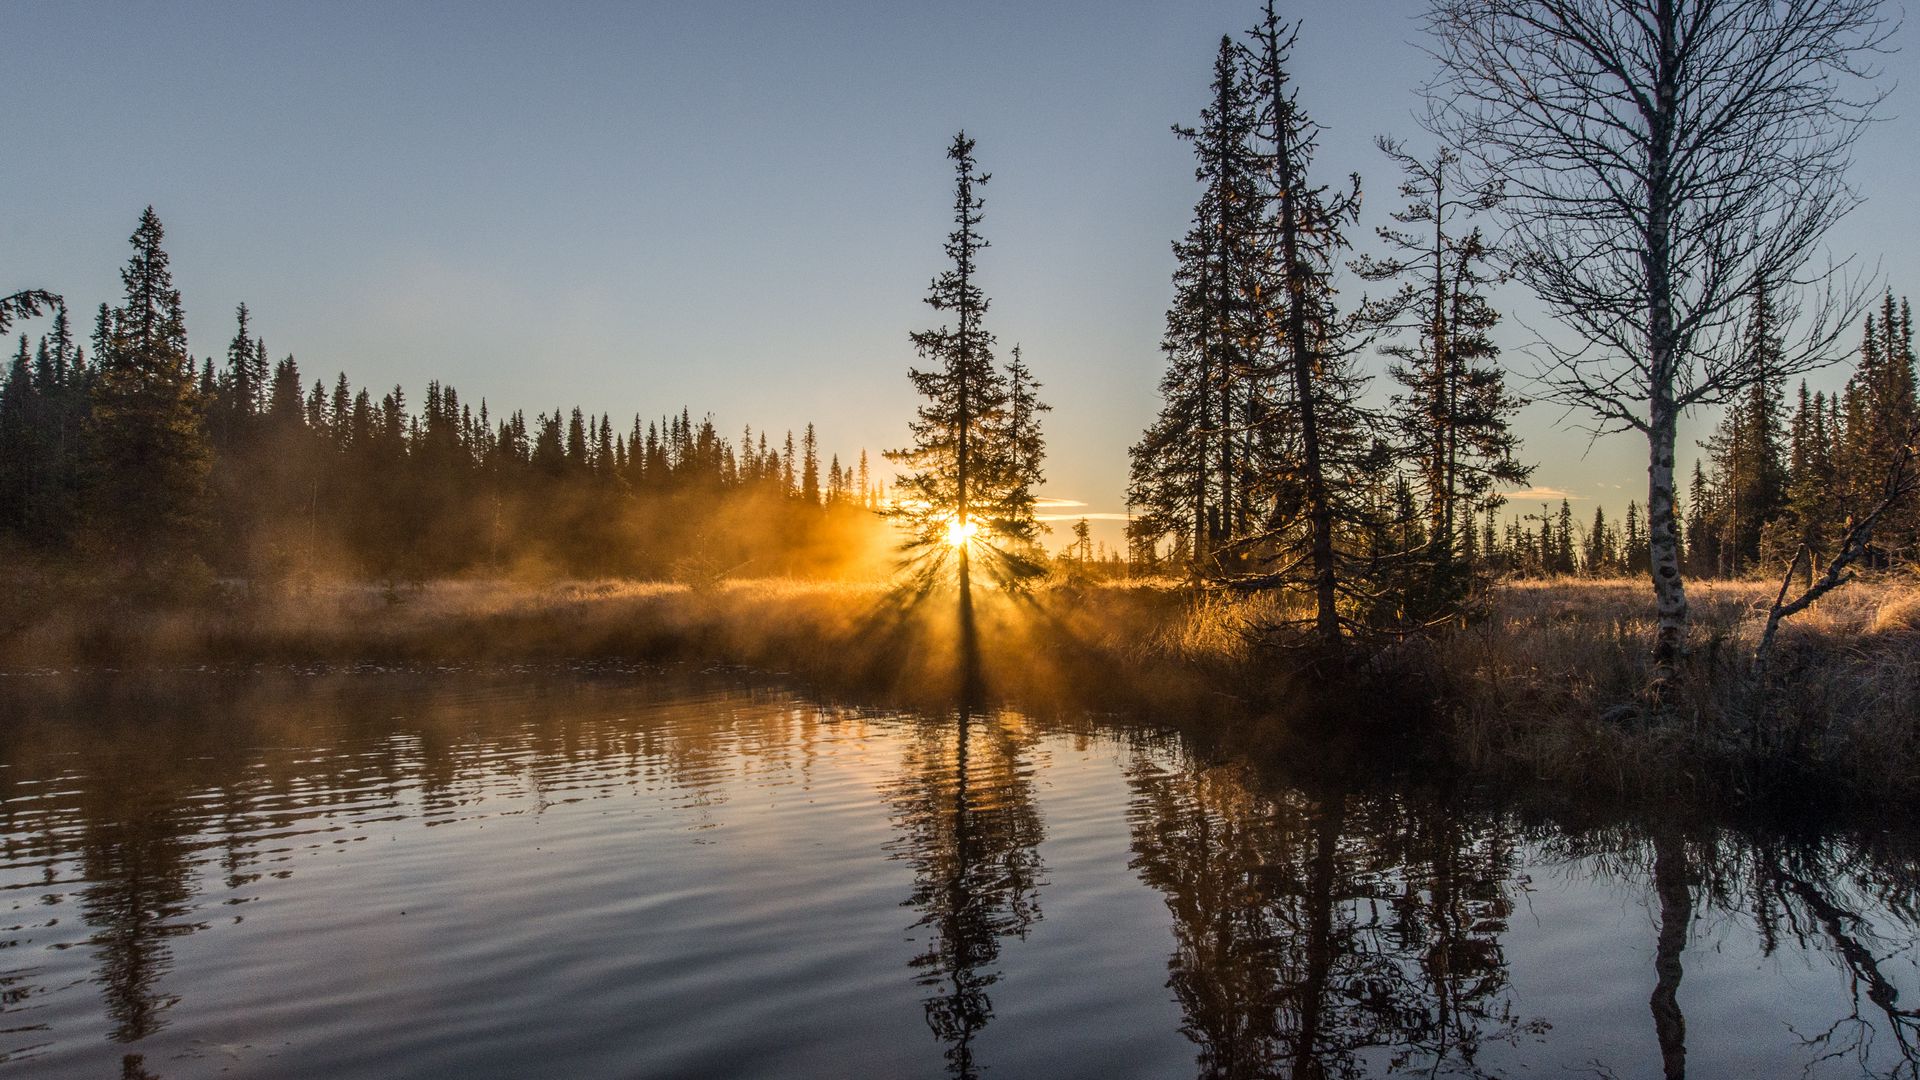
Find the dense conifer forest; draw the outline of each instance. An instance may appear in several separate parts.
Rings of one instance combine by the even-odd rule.
[[[279,579],[307,575],[413,579],[478,572],[700,579],[727,574],[833,576],[867,555],[884,489],[864,450],[845,456],[823,450],[812,424],[775,434],[747,426],[734,438],[688,410],[624,423],[578,408],[494,414],[486,401],[464,401],[452,384],[429,383],[417,408],[399,385],[377,396],[341,374],[307,383],[293,354],[275,360],[244,303],[223,355],[194,357],[185,338],[182,296],[171,277],[160,219],[149,207],[133,235],[123,303],[98,310],[90,346],[77,342],[66,306],[54,305],[49,329],[35,340],[22,333],[0,392],[0,525],[8,545],[51,559],[105,559],[156,585],[195,567],[217,575]]]

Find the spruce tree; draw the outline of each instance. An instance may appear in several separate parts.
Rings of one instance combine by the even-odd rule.
[[[1042,483],[1045,446],[1039,415],[1052,407],[1038,399],[1039,384],[1025,364],[1020,345],[1013,346],[1005,373],[1007,388],[1006,404],[991,432],[1001,495],[994,510],[994,534],[1021,545],[1031,545],[1044,527],[1035,517],[1036,490]],[[864,451],[862,457],[863,487],[865,463]]]
[[[0,529],[24,534],[37,506],[38,494],[35,483],[36,467],[46,451],[40,442],[42,406],[29,360],[27,338],[24,334],[19,337],[19,347],[8,368],[6,380],[0,388]]]
[[[1461,518],[1499,504],[1498,484],[1525,484],[1532,470],[1514,458],[1519,443],[1509,424],[1522,403],[1507,391],[1491,332],[1500,319],[1483,293],[1492,279],[1493,252],[1478,227],[1462,231],[1455,227],[1497,204],[1497,197],[1469,186],[1457,155],[1444,148],[1425,161],[1383,138],[1376,145],[1402,167],[1405,207],[1391,215],[1398,226],[1376,230],[1395,253],[1384,259],[1361,259],[1357,269],[1368,280],[1400,282],[1399,292],[1378,304],[1373,314],[1386,323],[1415,331],[1414,343],[1388,345],[1382,350],[1394,360],[1389,372],[1404,390],[1394,398],[1396,438],[1417,467],[1436,567],[1441,576],[1457,561]]]
[[[1721,517],[1709,526],[1717,545],[1717,565],[1708,572],[1737,577],[1758,562],[1766,529],[1785,512],[1789,482],[1784,434],[1779,335],[1772,298],[1763,285],[1753,299],[1744,347],[1749,354],[1745,361],[1759,373],[1741,397],[1730,403],[1714,436],[1705,444],[1713,464],[1711,498]]]
[[[805,427],[802,439],[802,455],[801,500],[810,506],[818,506],[821,502],[821,486],[817,439],[814,424],[810,422]]]
[[[1351,330],[1336,311],[1332,281],[1336,260],[1347,247],[1344,228],[1357,219],[1360,195],[1357,175],[1348,190],[1334,191],[1310,179],[1319,129],[1298,103],[1287,67],[1297,30],[1281,22],[1268,0],[1246,53],[1252,93],[1256,103],[1256,138],[1265,148],[1263,178],[1271,245],[1278,262],[1276,287],[1268,292],[1267,322],[1273,329],[1279,369],[1290,391],[1283,405],[1295,449],[1270,479],[1275,508],[1266,542],[1268,560],[1283,567],[1300,567],[1313,601],[1312,631],[1323,646],[1333,647],[1343,640],[1342,602],[1361,592],[1350,578],[1352,555],[1343,548],[1342,527],[1359,525],[1361,516],[1346,498],[1350,480],[1366,467],[1369,446],[1362,436],[1365,420],[1356,400],[1364,380],[1353,370]]]
[[[1785,521],[1788,531],[1775,555],[1776,561],[1790,561],[1803,545],[1809,553],[1806,570],[1809,582],[1831,556],[1842,534],[1835,439],[1838,433],[1829,426],[1828,400],[1824,392],[1808,397],[1808,386],[1802,381],[1791,426],[1792,437]]]
[[[1006,527],[1004,475],[995,465],[998,448],[992,445],[991,428],[1007,397],[1004,380],[993,364],[993,336],[983,324],[990,303],[978,281],[978,255],[989,244],[979,231],[984,203],[978,191],[990,178],[977,170],[973,141],[962,132],[955,135],[946,154],[955,166],[954,227],[943,248],[951,265],[933,280],[925,303],[954,322],[911,334],[911,342],[925,366],[911,369],[910,379],[923,400],[909,426],[913,445],[887,454],[907,471],[898,481],[906,494],[891,507],[921,542],[954,541],[963,557],[976,530]]]
[[[1140,517],[1142,535],[1182,537],[1196,573],[1216,573],[1218,549],[1246,531],[1254,481],[1256,437],[1243,422],[1261,393],[1256,354],[1262,334],[1257,293],[1266,264],[1257,178],[1259,162],[1251,147],[1255,110],[1233,40],[1223,35],[1215,62],[1210,101],[1195,128],[1175,126],[1174,133],[1194,145],[1196,179],[1202,187],[1187,234],[1176,243],[1175,298],[1167,313],[1162,348],[1169,363],[1160,387],[1164,403],[1157,418],[1131,450],[1130,502]]]
[[[1884,477],[1913,429],[1920,405],[1916,400],[1916,375],[1910,311],[1904,299],[1897,306],[1891,291],[1886,292],[1879,312],[1868,314],[1858,365],[1845,390],[1845,424],[1836,470],[1844,507],[1871,506]],[[1909,557],[1920,542],[1920,509],[1910,505],[1897,508],[1875,531],[1869,564],[1883,566],[1897,558]]]
[[[195,552],[205,521],[210,452],[195,391],[180,294],[172,280],[162,226],[152,207],[147,208],[130,240],[135,252],[122,272],[125,300],[110,316],[94,394],[87,522],[94,539],[130,568],[156,579],[198,559]]]
[[[263,411],[266,403],[267,375],[265,359],[255,347],[250,311],[245,303],[236,307],[236,332],[228,346],[225,376],[222,386],[222,400],[219,405],[220,421],[215,428],[216,446],[231,446],[245,441],[251,433],[254,418]]]
[[[1636,502],[1630,500],[1626,512],[1623,545],[1623,569],[1630,576],[1646,572],[1650,564],[1650,554],[1647,547],[1647,538],[1641,522],[1641,515]]]

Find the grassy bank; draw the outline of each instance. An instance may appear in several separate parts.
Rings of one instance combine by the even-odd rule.
[[[1787,625],[1769,684],[1756,687],[1747,665],[1770,590],[1761,584],[1695,584],[1695,649],[1679,692],[1657,711],[1640,700],[1652,630],[1643,582],[1520,582],[1499,590],[1488,616],[1468,627],[1396,644],[1332,685],[1307,675],[1298,656],[1258,645],[1260,630],[1285,614],[1273,597],[1194,596],[1174,582],[1100,584],[1055,579],[1022,596],[976,588],[972,637],[986,694],[1034,708],[1121,710],[1174,721],[1233,724],[1270,751],[1339,759],[1345,751],[1414,767],[1450,766],[1505,783],[1666,802],[1885,805],[1920,801],[1920,588],[1910,581],[1851,586]],[[494,663],[597,658],[738,665],[795,676],[825,692],[907,704],[948,704],[962,688],[965,627],[952,591],[916,595],[877,585],[768,579],[697,588],[666,583],[449,581],[410,586],[339,584],[260,591],[217,589],[189,602],[137,604],[53,585],[15,590],[0,618],[0,669],[179,666],[209,663]]]
[[[1920,801],[1920,586],[1909,579],[1858,584],[1841,590],[1784,626],[1770,675],[1763,685],[1752,678],[1751,653],[1776,586],[1759,583],[1695,583],[1688,587],[1694,618],[1693,650],[1677,694],[1656,710],[1639,697],[1649,678],[1647,647],[1654,630],[1644,582],[1523,583],[1503,588],[1491,617],[1477,625],[1412,646],[1405,664],[1440,676],[1448,756],[1474,770],[1518,783],[1593,789],[1653,800],[1767,802],[1791,810],[1795,804],[1893,804]]]

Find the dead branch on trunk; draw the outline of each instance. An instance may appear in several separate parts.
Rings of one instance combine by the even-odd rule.
[[[1756,680],[1764,679],[1767,665],[1778,629],[1782,621],[1805,610],[1827,593],[1854,580],[1856,576],[1850,567],[1867,553],[1874,528],[1886,514],[1920,487],[1920,473],[1913,468],[1916,451],[1920,446],[1920,424],[1910,430],[1883,478],[1878,499],[1868,512],[1851,524],[1836,555],[1829,563],[1825,573],[1790,602],[1785,599],[1791,583],[1810,553],[1808,547],[1803,544],[1787,569],[1754,654],[1753,671]]]

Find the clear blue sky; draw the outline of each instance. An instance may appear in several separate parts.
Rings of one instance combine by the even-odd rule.
[[[615,415],[710,409],[725,429],[819,425],[825,447],[848,456],[902,444],[910,408],[908,332],[930,324],[921,296],[940,263],[951,193],[944,145],[964,125],[990,172],[983,275],[1003,349],[1021,342],[1052,403],[1048,494],[1105,514],[1123,510],[1127,447],[1154,413],[1173,239],[1186,227],[1195,193],[1189,152],[1167,129],[1198,115],[1219,36],[1254,21],[1253,0],[1166,3],[90,4],[8,3],[0,143],[0,289],[46,285],[84,311],[116,297],[127,237],[148,202],[162,215],[196,354],[221,352],[243,299],[275,354],[296,353],[306,376],[405,387],[415,402],[432,377],[503,409],[583,405]],[[1414,0],[1312,0],[1282,6],[1305,23],[1295,63],[1303,103],[1327,127],[1319,169],[1330,180],[1357,169],[1369,190],[1361,250],[1395,202],[1396,177],[1370,144],[1375,133],[1420,138],[1414,91],[1427,75]],[[1894,290],[1920,292],[1913,28],[1885,64],[1895,94],[1859,149],[1855,180],[1869,203],[1830,238],[1835,251],[1877,264]],[[1521,423],[1539,483],[1610,507],[1644,495],[1644,444],[1627,435],[1591,447],[1549,406],[1531,406]]]

